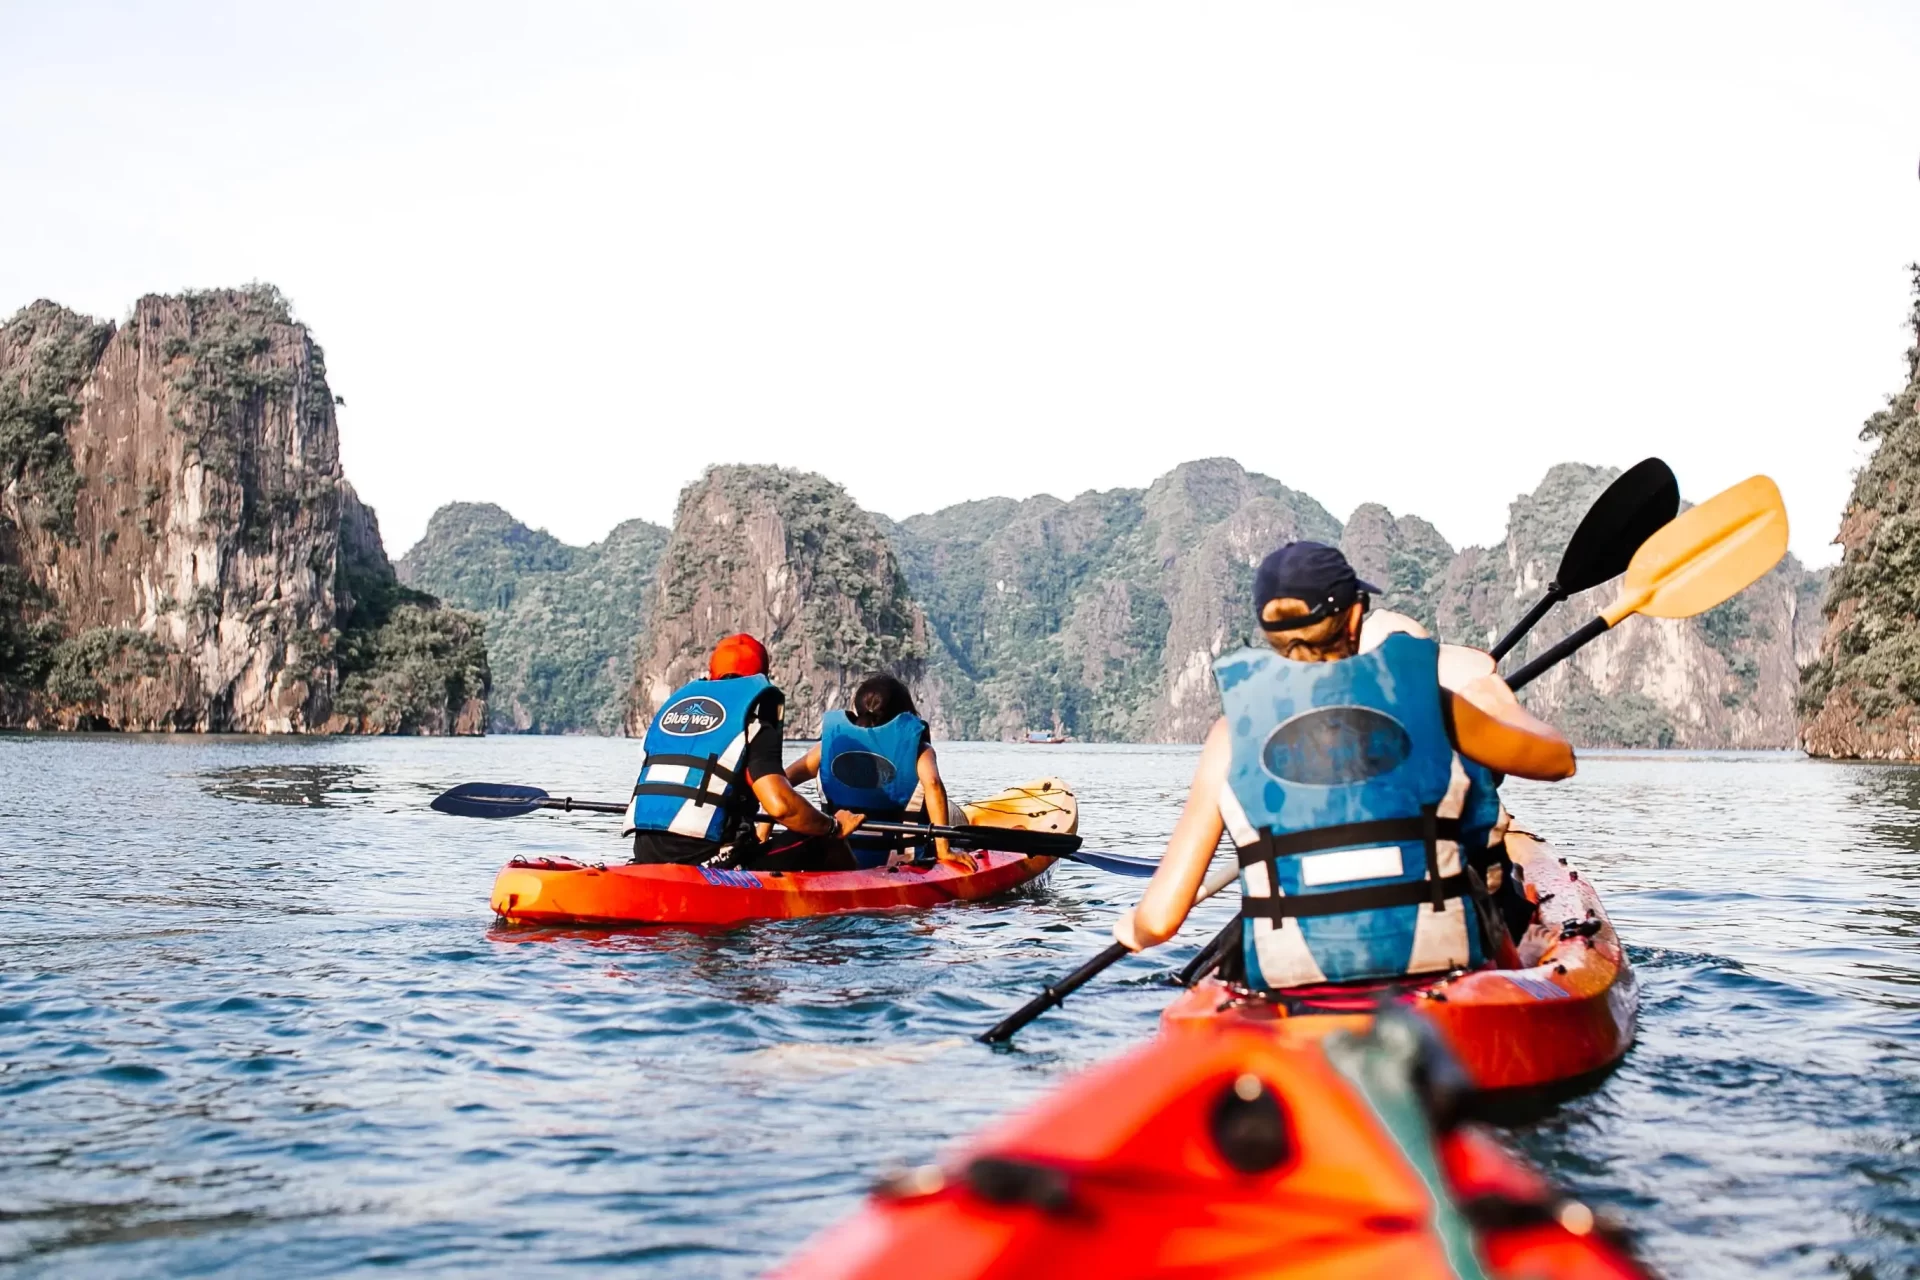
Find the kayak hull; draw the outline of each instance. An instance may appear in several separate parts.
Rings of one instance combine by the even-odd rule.
[[[1477,1086],[1488,1091],[1533,1090],[1578,1086],[1612,1069],[1632,1044],[1637,1024],[1638,982],[1594,887],[1535,837],[1515,832],[1507,846],[1539,908],[1534,924],[1519,947],[1520,968],[1495,968],[1405,981],[1346,987],[1294,988],[1263,997],[1212,979],[1194,985],[1162,1014],[1170,1031],[1209,1029],[1227,1023],[1273,1028],[1277,1023],[1308,1023],[1307,1034],[1364,1020],[1366,1011],[1384,999],[1403,1003],[1436,1027]]]
[[[489,905],[508,923],[605,925],[666,923],[724,925],[752,920],[795,918],[842,912],[926,907],[990,897],[1034,880],[1046,872],[1054,860],[992,851],[978,856],[982,869],[971,874],[942,864],[839,872],[767,872],[673,865],[618,865],[605,867],[550,860],[507,866],[497,877]]]
[[[1425,1280],[1480,1275],[1496,1280],[1624,1280],[1642,1275],[1629,1257],[1591,1230],[1592,1215],[1557,1198],[1542,1179],[1482,1131],[1466,1126],[1437,1137],[1425,1122],[1385,1109],[1338,1069],[1318,1037],[1295,1025],[1265,1030],[1227,1024],[1205,1037],[1170,1034],[1082,1075],[941,1163],[894,1178],[852,1218],[826,1231],[776,1275],[788,1280],[853,1280],[910,1275],[922,1280],[1131,1280],[1136,1277]],[[1248,1144],[1234,1151],[1221,1111],[1252,1082],[1277,1104],[1283,1138],[1274,1161],[1248,1161]]]
[[[976,854],[978,869],[971,872],[941,863],[848,871],[756,871],[670,864],[590,865],[564,859],[516,860],[498,873],[489,905],[501,919],[511,924],[574,925],[676,924],[729,925],[754,920],[796,918],[838,913],[928,907],[995,896],[1042,877],[1057,859],[991,851]],[[1077,802],[1070,786],[1049,776],[963,807],[970,825],[1071,834],[1077,832]]]

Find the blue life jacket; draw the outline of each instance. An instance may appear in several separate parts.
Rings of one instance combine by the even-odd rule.
[[[1475,785],[1450,745],[1438,676],[1438,644],[1397,633],[1370,652],[1338,661],[1307,663],[1248,648],[1215,662],[1232,746],[1222,816],[1240,852],[1243,894],[1243,940],[1248,986],[1258,989],[1387,978],[1479,965],[1484,947],[1480,923],[1468,900],[1460,843],[1473,839],[1461,819]],[[1475,805],[1480,844],[1497,813],[1497,798],[1491,816]]]
[[[644,759],[628,813],[629,831],[658,831],[723,843],[754,809],[753,794],[741,766],[755,705],[774,688],[764,676],[738,676],[715,680],[695,680],[676,691],[654,717],[643,740]]]
[[[915,714],[903,712],[881,726],[856,726],[843,710],[825,714],[821,728],[819,781],[828,809],[849,809],[878,820],[896,821],[904,816],[918,785],[917,763],[927,738],[927,723]],[[848,842],[862,866],[884,863],[890,850],[902,843],[898,837],[863,835],[857,830]]]

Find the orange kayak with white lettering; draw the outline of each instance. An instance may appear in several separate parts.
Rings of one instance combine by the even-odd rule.
[[[728,925],[752,920],[803,917],[842,912],[926,907],[989,898],[1037,879],[1056,859],[990,851],[977,854],[974,872],[939,863],[850,871],[761,871],[669,864],[588,864],[566,859],[516,859],[498,874],[489,900],[494,913],[509,923],[553,925],[677,924]],[[1046,778],[964,807],[969,825],[1073,834],[1077,831],[1077,802],[1071,789],[1058,778]]]

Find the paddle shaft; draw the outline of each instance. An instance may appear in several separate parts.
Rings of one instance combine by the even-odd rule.
[[[1488,651],[1490,655],[1497,663],[1560,602],[1567,597],[1557,581],[1550,584],[1547,592],[1533,608]]]
[[[1604,617],[1597,616],[1573,632],[1506,678],[1507,686],[1516,692],[1557,664],[1609,630],[1609,624]]]
[[[540,808],[608,814],[625,814],[629,806],[620,803],[573,800],[570,796],[563,798],[549,798],[539,801]]]
[[[1116,941],[1060,981],[1049,986],[1038,996],[977,1038],[984,1043],[1004,1043],[1049,1009],[1061,1005],[1067,996],[1129,954],[1131,949]],[[1208,877],[1193,901],[1196,906],[1214,896],[1239,876],[1238,860]]]

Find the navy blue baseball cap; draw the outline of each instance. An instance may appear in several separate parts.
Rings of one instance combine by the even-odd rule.
[[[1261,628],[1272,633],[1304,628],[1351,606],[1362,592],[1377,593],[1379,588],[1358,578],[1345,556],[1336,548],[1313,541],[1295,541],[1271,553],[1259,566],[1255,577],[1254,606],[1257,618],[1270,600],[1295,599],[1314,606],[1307,615],[1271,623],[1261,619]]]

